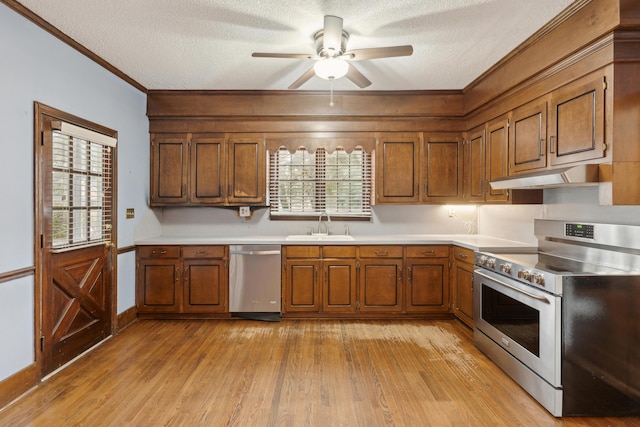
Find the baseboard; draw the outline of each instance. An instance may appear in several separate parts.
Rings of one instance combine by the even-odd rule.
[[[0,409],[4,408],[29,390],[38,385],[39,381],[37,365],[34,363],[32,364],[13,375],[0,382]]]
[[[136,306],[134,306],[129,309],[119,314],[118,314],[115,327],[114,335],[116,335],[127,327],[134,323],[138,319]]]

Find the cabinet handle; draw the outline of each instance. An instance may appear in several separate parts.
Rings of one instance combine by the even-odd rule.
[[[412,280],[412,271],[410,267],[408,267],[407,270],[407,280],[410,281]]]
[[[175,269],[175,281],[178,282],[179,280],[179,269],[177,266]]]
[[[468,257],[467,255],[463,253],[459,253],[458,256],[459,257],[463,259],[467,259]]]
[[[540,153],[539,153],[541,157],[544,157],[545,153],[544,146],[545,148],[545,142],[543,137],[542,139],[541,137],[539,146],[540,150]]]
[[[184,272],[184,281],[187,282],[188,280],[188,271],[189,271],[188,267],[185,267]]]
[[[375,255],[380,256],[388,256],[388,251],[386,250],[382,251],[374,251]]]
[[[549,147],[549,152],[551,153],[555,153],[555,136],[551,136],[550,138]]]
[[[197,251],[195,255],[209,255],[210,252],[207,250],[203,251]]]
[[[433,256],[435,255],[435,251],[431,250],[422,250],[419,252],[425,256]]]
[[[152,255],[164,255],[168,252],[166,250],[162,250],[156,251],[158,250],[153,250],[152,253]]]

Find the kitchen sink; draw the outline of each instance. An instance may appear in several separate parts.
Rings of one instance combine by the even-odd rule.
[[[302,235],[290,235],[285,238],[286,241],[332,241],[336,242],[355,241],[354,237],[350,235],[337,235],[315,234],[310,235],[308,234],[304,234]]]

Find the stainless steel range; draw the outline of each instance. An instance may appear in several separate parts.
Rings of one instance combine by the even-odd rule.
[[[626,416],[640,414],[640,226],[633,226],[549,220],[535,220],[535,231],[538,242],[538,252],[529,254],[477,253],[474,277],[474,343],[553,415]]]

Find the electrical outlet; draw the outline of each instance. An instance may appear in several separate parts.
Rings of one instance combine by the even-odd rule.
[[[449,217],[455,217],[456,213],[454,209],[449,209],[448,214]]]
[[[127,208],[126,211],[126,219],[133,219],[135,217],[134,208]]]
[[[239,208],[239,216],[242,217],[248,217],[251,215],[250,208],[251,207],[245,206]]]

